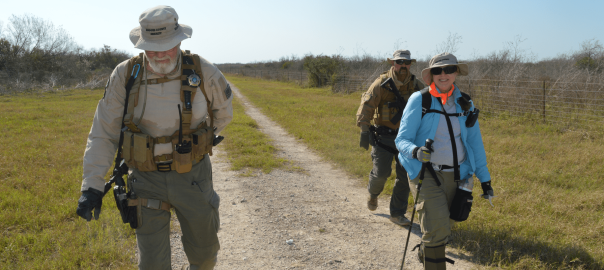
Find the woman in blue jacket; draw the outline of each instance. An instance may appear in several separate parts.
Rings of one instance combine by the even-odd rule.
[[[395,143],[400,152],[399,160],[408,173],[410,188],[413,194],[417,194],[417,188],[422,162],[432,166],[438,179],[436,181],[430,172],[426,172],[418,198],[417,209],[420,226],[423,234],[419,255],[424,264],[425,269],[445,269],[445,246],[448,241],[454,221],[449,218],[451,205],[459,184],[466,184],[463,186],[471,191],[473,184],[473,174],[480,180],[486,199],[494,195],[490,185],[491,179],[487,166],[486,156],[478,122],[467,121],[475,107],[467,95],[463,95],[454,83],[458,75],[464,76],[468,75],[468,66],[458,62],[455,56],[449,53],[443,53],[435,56],[430,60],[429,67],[422,71],[422,78],[428,87],[411,95],[406,106]],[[425,99],[430,99],[431,107],[422,109],[422,92]],[[432,149],[428,149],[425,145],[427,138],[434,141]]]

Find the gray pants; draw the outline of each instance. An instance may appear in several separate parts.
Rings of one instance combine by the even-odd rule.
[[[368,192],[373,196],[378,196],[383,190],[388,177],[391,175],[392,171],[391,165],[395,157],[396,156],[379,146],[374,146],[371,153],[373,164],[373,168],[369,174]],[[410,193],[407,173],[403,167],[396,165],[396,180],[393,189],[390,204],[390,215],[393,217],[400,216],[404,216],[407,210],[409,194]],[[396,137],[395,135],[380,135],[380,142],[385,145],[391,147],[392,149],[396,149],[394,141]]]
[[[191,172],[180,174],[175,171],[167,172],[141,172],[134,170],[129,177],[129,184],[134,192],[141,198],[156,199],[169,203],[174,207],[183,235],[181,240],[192,270],[203,269],[213,269],[216,263],[218,251],[220,247],[217,234],[220,225],[218,210],[220,198],[213,188],[211,165],[209,157],[207,154],[204,159],[193,166]],[[136,230],[137,242],[139,254],[139,269],[171,269],[170,230],[170,212],[142,207],[142,222]]]
[[[436,247],[446,244],[449,240],[452,226],[456,222],[449,218],[449,209],[458,186],[454,180],[454,172],[448,172],[436,171],[436,175],[441,183],[439,187],[428,170],[426,170],[418,198],[417,210],[420,226],[422,233],[422,241],[426,247]],[[419,175],[414,179],[410,180],[409,185],[414,195],[417,191],[417,185],[419,181]]]

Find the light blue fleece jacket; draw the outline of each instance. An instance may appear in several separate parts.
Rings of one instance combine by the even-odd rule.
[[[434,139],[440,118],[440,113],[427,113],[422,119],[422,97],[419,90],[411,95],[405,107],[398,134],[395,140],[396,147],[399,151],[399,160],[409,174],[410,179],[414,179],[419,175],[422,165],[419,160],[412,158],[412,153],[415,147],[420,147],[425,145],[426,139]],[[478,179],[482,182],[490,181],[491,177],[487,167],[486,155],[478,122],[471,128],[466,128],[465,123],[467,116],[457,117],[461,130],[461,138],[466,150],[466,160],[460,166],[460,175],[461,179],[466,179],[475,174]],[[455,86],[453,94],[450,98],[454,98],[457,113],[463,112],[457,100],[461,95],[460,90]],[[442,111],[442,105],[436,98],[431,95],[432,100],[430,109]],[[472,109],[475,107],[472,102]]]

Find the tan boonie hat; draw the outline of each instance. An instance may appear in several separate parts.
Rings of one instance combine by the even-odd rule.
[[[146,10],[140,15],[139,20],[140,26],[133,29],[130,33],[130,39],[135,46],[134,47],[142,50],[157,51],[166,51],[172,49],[183,40],[191,37],[192,33],[192,27],[178,23],[178,16],[175,10],[169,6],[160,5]]]
[[[411,54],[409,50],[397,50],[393,53],[393,57],[391,58],[387,58],[388,61],[391,65],[394,61],[399,60],[412,60],[412,62],[416,62],[416,59],[411,59]]]
[[[447,52],[433,56],[429,63],[429,67],[422,70],[422,78],[424,82],[429,86],[432,82],[432,77],[430,71],[431,68],[449,66],[458,66],[458,75],[464,76],[468,75],[469,70],[467,64],[458,62],[456,57],[452,54]]]

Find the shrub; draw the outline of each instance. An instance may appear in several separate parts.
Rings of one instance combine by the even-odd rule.
[[[343,57],[338,55],[329,56],[319,55],[315,56],[311,55],[308,55],[303,58],[303,65],[304,69],[308,72],[308,87],[321,87],[331,83],[335,82],[338,76],[338,73],[342,73],[345,68],[344,61],[345,61]]]

